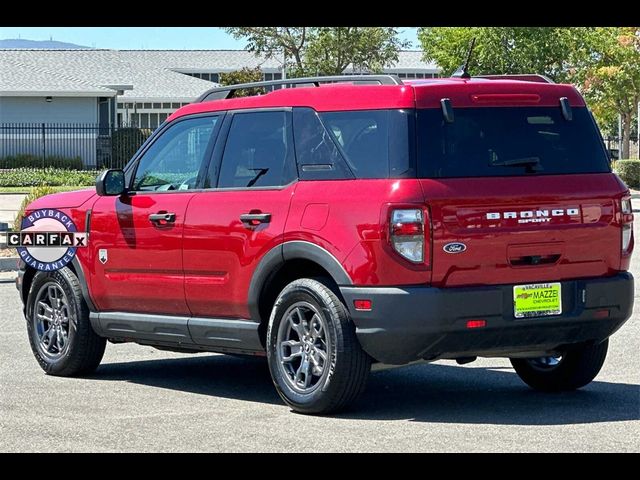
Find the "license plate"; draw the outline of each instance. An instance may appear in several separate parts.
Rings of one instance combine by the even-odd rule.
[[[513,294],[514,316],[517,318],[523,318],[556,315],[562,314],[561,291],[561,283],[545,283],[543,284],[517,285],[513,287]]]

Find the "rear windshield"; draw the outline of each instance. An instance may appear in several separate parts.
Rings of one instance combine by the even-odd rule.
[[[566,121],[559,107],[502,107],[480,108],[454,108],[454,122],[445,122],[441,109],[428,109],[418,110],[417,117],[418,142],[417,151],[418,175],[422,178],[473,177],[591,173],[610,172],[609,162],[596,126],[587,108],[572,108],[573,120]]]

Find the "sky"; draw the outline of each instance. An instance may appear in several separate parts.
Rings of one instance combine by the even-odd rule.
[[[71,43],[94,48],[117,49],[242,49],[246,45],[243,41],[234,39],[220,28],[214,27],[0,27],[0,39],[10,39],[17,38],[33,40],[53,40]],[[401,38],[411,40],[413,49],[419,47],[416,35],[416,28],[408,27],[399,27]]]

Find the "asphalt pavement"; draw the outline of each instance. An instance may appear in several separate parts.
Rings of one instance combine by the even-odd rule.
[[[513,452],[530,451],[561,452],[640,451],[640,319],[637,313],[611,338],[607,361],[596,380],[578,392],[551,394],[536,393],[523,384],[505,359],[482,359],[462,367],[446,361],[372,373],[366,392],[350,411],[329,417],[311,417],[292,413],[280,400],[272,386],[265,360],[210,354],[174,354],[132,344],[108,345],[104,360],[96,372],[87,378],[64,378],[45,376],[30,351],[18,296],[13,284],[0,283],[0,451],[31,451],[60,452],[104,451],[309,452],[393,451]],[[640,251],[633,261],[634,276],[640,277]],[[640,233],[638,220],[634,231]]]

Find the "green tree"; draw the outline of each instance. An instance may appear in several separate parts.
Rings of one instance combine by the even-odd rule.
[[[237,39],[245,38],[247,42],[246,49],[269,58],[280,58],[284,55],[288,76],[292,77],[308,75],[340,75],[350,64],[357,72],[379,72],[386,66],[398,61],[398,51],[409,46],[410,42],[399,40],[397,29],[389,27],[232,27],[225,30]]]
[[[596,117],[601,125],[614,124],[619,114],[622,121],[622,141],[620,158],[629,158],[629,150],[632,127],[640,100],[640,27],[615,27],[613,28],[597,28],[590,35],[591,50],[590,55],[591,61],[576,70],[575,76],[585,95]]]
[[[260,68],[250,69],[245,67],[240,70],[226,73],[221,73],[219,77],[219,83],[224,86],[246,83],[259,82],[263,80],[263,75]],[[235,91],[234,97],[250,96],[263,94],[266,93],[266,89],[260,87],[248,89],[240,90]]]
[[[588,45],[585,33],[591,28],[523,27],[427,27],[418,29],[418,37],[424,52],[424,60],[436,62],[443,70],[443,74],[450,75],[464,62],[471,39],[476,37],[476,44],[470,63],[470,72],[477,75],[488,74],[536,73],[546,75],[556,81],[566,81],[570,74],[569,67],[574,64],[581,54],[586,55]]]

